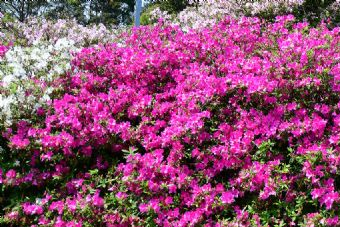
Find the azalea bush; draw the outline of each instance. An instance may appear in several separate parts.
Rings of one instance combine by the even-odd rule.
[[[1,204],[0,223],[9,226],[183,226],[339,226],[339,183],[340,101],[338,93],[340,89],[340,28],[329,29],[325,23],[314,28],[305,22],[296,22],[294,16],[280,16],[273,22],[265,22],[255,17],[234,19],[228,16],[210,27],[184,32],[181,27],[160,22],[155,26],[144,26],[122,36],[122,41],[86,47],[79,50],[61,76],[53,77],[49,85],[53,90],[49,99],[31,113],[2,128],[0,164]],[[16,48],[10,48],[1,60],[7,58]],[[42,75],[47,76],[49,72],[43,71]]]
[[[303,0],[261,0],[257,1],[249,0],[233,0],[229,1],[217,0],[210,0],[208,1],[202,1],[196,6],[187,7],[186,9],[179,13],[175,19],[183,27],[187,29],[192,28],[197,28],[209,26],[214,25],[218,21],[222,19],[226,16],[240,17],[241,16],[259,16],[262,18],[272,18],[277,15],[291,13],[300,6],[302,6],[304,2]]]
[[[100,43],[104,43],[111,42],[119,37],[119,34],[128,29],[122,25],[121,27],[115,26],[111,27],[107,27],[102,24],[96,24],[85,26],[78,24],[76,20],[68,19],[49,20],[42,18],[35,18],[33,17],[28,19],[23,23],[16,21],[8,21],[3,27],[8,28],[9,32],[13,32],[17,31],[21,35],[15,35],[21,39],[21,45],[32,45],[42,42],[56,43],[59,39],[63,38],[75,42],[76,46],[80,47],[84,47]]]
[[[156,4],[149,7],[142,16],[150,18],[144,22],[155,23],[160,19],[180,25],[183,29],[187,30],[191,28],[197,29],[214,25],[217,22],[227,16],[239,17],[246,16],[257,16],[268,19],[273,18],[277,15],[291,13],[296,11],[307,3],[303,0],[274,0],[276,1],[268,0],[261,0],[257,1],[249,0],[232,0],[228,1],[220,0],[211,0],[207,1],[188,1],[192,4],[177,14],[172,14],[163,10]],[[339,8],[334,3],[334,8]],[[304,14],[301,11],[300,14]]]
[[[0,27],[3,32],[2,39],[2,43],[7,45],[0,46],[0,128],[8,127],[20,120],[25,119],[29,121],[32,115],[36,114],[38,109],[44,105],[50,100],[53,92],[63,87],[53,86],[53,82],[66,74],[71,68],[71,60],[74,54],[82,48],[92,45],[102,44],[114,41],[119,42],[119,34],[128,29],[126,28],[107,28],[103,25],[94,25],[87,27],[77,24],[75,20],[60,20],[54,21],[32,18],[24,23],[8,19],[0,16]]]
[[[245,16],[256,16],[267,20],[272,21],[279,15],[293,14],[300,21],[309,21],[312,26],[315,26],[323,20],[327,20],[330,27],[339,26],[340,22],[340,0],[255,0],[232,0],[228,1],[220,0],[209,0],[207,1],[189,1],[189,6],[179,13],[175,14],[162,9],[161,5],[155,4],[150,4],[142,15],[142,23],[147,24],[157,23],[159,19],[180,25],[183,29],[187,30],[193,28],[198,29],[214,25],[215,24],[226,16],[240,17]]]

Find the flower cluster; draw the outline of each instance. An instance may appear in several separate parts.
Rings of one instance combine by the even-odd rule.
[[[294,16],[278,16],[274,23],[262,22],[259,18],[237,18],[227,17],[211,27],[185,32],[178,26],[160,23],[155,26],[140,27],[123,36],[125,42],[93,46],[81,49],[75,56],[65,75],[52,80],[51,87],[63,89],[36,112],[4,130],[0,141],[2,147],[0,181],[2,185],[3,210],[1,221],[9,224],[25,226],[183,226],[314,226],[318,225],[339,226],[340,196],[339,192],[340,134],[340,28],[329,29],[324,23],[313,29],[305,22],[296,23]],[[36,64],[40,62],[37,53]]]

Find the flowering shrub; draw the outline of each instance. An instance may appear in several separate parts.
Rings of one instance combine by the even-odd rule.
[[[64,88],[34,114],[3,132],[0,176],[2,205],[0,223],[17,226],[252,226],[339,226],[339,182],[340,100],[338,94],[340,90],[340,28],[328,29],[324,23],[313,29],[306,23],[295,23],[292,16],[277,17],[275,23],[264,23],[256,18],[225,19],[210,28],[183,32],[179,27],[160,24],[153,27],[142,27],[125,36],[125,43],[94,46],[82,49],[73,60],[70,71],[51,85]]]
[[[222,19],[226,16],[231,16],[235,17],[246,16],[274,17],[276,15],[290,13],[298,7],[303,5],[306,1],[302,0],[262,0],[258,1],[248,0],[232,0],[228,1],[220,0],[211,0],[207,1],[201,1],[197,4],[186,8],[177,15],[170,15],[156,7],[150,14],[151,20],[157,22],[159,18],[178,24],[186,30],[190,28],[200,28],[214,25],[218,21]]]
[[[301,6],[304,2],[304,0],[259,0],[261,1],[243,0],[239,1],[239,0],[226,1],[220,0],[212,0],[208,1],[202,1],[198,7],[189,7],[178,14],[178,23],[187,28],[197,28],[209,26],[213,25],[219,20],[227,16],[232,16],[236,17],[243,16],[255,16],[267,17],[271,15],[276,15],[288,13],[292,12],[295,7]]]
[[[35,110],[43,105],[50,99],[50,95],[54,89],[51,85],[54,79],[65,73],[71,69],[70,63],[72,55],[71,54],[77,50],[73,42],[62,38],[57,41],[54,45],[44,42],[40,42],[37,44],[29,47],[17,46],[12,47],[0,61],[0,79],[1,83],[0,92],[0,104],[1,108],[0,115],[0,122],[6,126],[10,126],[15,119],[30,119],[32,114]]]
[[[4,38],[15,37],[18,38],[10,41],[14,43],[11,48],[4,46],[0,46],[0,74],[0,129],[3,125],[8,127],[18,120],[30,119],[33,114],[48,101],[55,90],[62,88],[52,86],[53,81],[64,75],[71,67],[70,62],[72,58],[72,54],[84,47],[115,40],[119,41],[119,34],[124,29],[109,29],[102,25],[87,27],[82,26],[78,24],[73,20],[59,20],[55,22],[41,19],[31,19],[25,23],[14,21],[1,20],[0,16],[0,23],[4,28],[5,33]]]
[[[118,35],[129,28],[122,26],[117,26],[110,28],[106,27],[102,24],[94,24],[86,26],[79,24],[74,19],[64,20],[66,19],[50,20],[33,17],[28,18],[25,22],[22,22],[4,17],[0,16],[0,40],[17,39],[15,41],[22,46],[28,46],[42,42],[47,42],[52,44],[56,43],[59,39],[64,38],[68,40],[72,40],[79,47],[89,46],[100,42],[105,43],[109,41],[115,40],[120,36]]]
[[[190,1],[193,5],[188,7],[176,15],[171,15],[166,11],[161,11],[157,4],[153,5],[144,13],[143,18],[147,15],[151,19],[143,20],[149,24],[156,23],[160,19],[180,25],[183,29],[187,30],[191,28],[198,29],[204,27],[211,26],[226,16],[240,17],[243,16],[256,16],[258,17],[272,20],[278,15],[284,15],[288,13],[293,13],[301,21],[309,20],[313,26],[323,20],[330,20],[330,26],[339,26],[340,20],[340,1],[338,0],[329,1],[317,0],[260,0],[256,1],[250,0],[232,0],[228,1],[218,0],[210,0],[208,1],[198,1],[200,2]]]
[[[119,27],[107,28],[103,24],[84,26],[77,23],[76,20],[69,20],[61,19],[54,21],[44,19],[36,18],[30,18],[24,23],[17,22],[10,24],[18,30],[22,32],[22,38],[24,38],[27,45],[32,45],[32,44],[46,41],[50,43],[56,43],[59,39],[64,38],[68,40],[72,40],[78,47],[83,47],[99,43],[106,43],[113,40],[116,40],[120,33],[128,28],[123,27]]]

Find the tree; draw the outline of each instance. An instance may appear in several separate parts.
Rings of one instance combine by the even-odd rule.
[[[80,0],[55,0],[51,2],[50,2],[48,10],[45,12],[43,16],[49,19],[69,19],[73,18],[77,20],[79,23],[83,24],[87,24],[86,11],[86,6],[88,1]]]
[[[294,14],[295,14],[298,19],[302,20],[306,19],[313,25],[315,25],[319,23],[326,15],[325,15],[328,11],[329,7],[337,0],[305,0],[302,6],[295,10]],[[327,17],[330,16],[335,16],[333,15],[327,15]]]
[[[186,8],[189,4],[189,1],[187,0],[151,0],[147,2],[152,5],[149,6],[152,6],[153,4],[157,4],[160,8],[162,11],[166,11],[170,13],[170,14],[177,13],[181,11]],[[198,2],[198,0],[195,0],[194,3]]]
[[[53,10],[49,10],[46,17],[55,19],[58,18],[75,18],[79,23],[84,24],[97,23],[102,23],[106,25],[117,24],[128,24],[132,22],[132,15],[134,8],[134,0],[61,0],[57,1],[54,1],[52,6]]]
[[[106,23],[123,24],[128,24],[132,22],[132,15],[134,10],[135,0],[91,0],[88,6],[88,11],[89,23],[95,22],[96,23],[101,23],[108,24]]]
[[[4,14],[8,13],[22,22],[29,16],[34,15],[38,15],[44,11],[44,8],[48,7],[47,6],[49,1],[45,0],[33,0],[35,1],[29,0],[5,0],[0,2],[0,12]]]
[[[112,24],[128,24],[132,22],[132,17],[134,9],[135,0],[52,0],[4,0],[0,1],[0,12],[4,14],[8,13],[22,22],[26,20],[30,16],[43,16],[51,19],[68,18],[74,18],[81,24],[97,23]]]

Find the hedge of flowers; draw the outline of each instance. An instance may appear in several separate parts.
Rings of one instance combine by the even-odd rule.
[[[122,36],[123,41],[86,47],[79,50],[60,76],[52,77],[47,87],[53,90],[43,104],[22,114],[9,124],[2,123],[0,183],[0,224],[7,226],[46,226],[69,227],[92,226],[334,226],[340,226],[340,176],[339,170],[340,158],[340,28],[329,29],[324,23],[313,29],[307,22],[295,22],[293,16],[281,16],[271,23],[255,18],[226,18],[211,27],[185,32],[178,26],[160,23],[155,26],[142,27]],[[41,65],[42,76],[47,77],[50,71],[43,56],[36,54],[32,45],[27,60]],[[16,47],[0,46],[5,56],[1,57],[2,67],[8,67],[11,53],[18,51]],[[22,75],[30,75],[26,83],[38,83],[43,89],[47,82],[38,81],[26,71]],[[35,97],[32,91],[24,91],[25,98]],[[9,80],[7,76],[0,89],[7,89]],[[19,112],[25,107],[20,104],[15,112]],[[64,45],[60,46],[71,49],[71,44]],[[18,88],[10,87],[16,95]],[[21,52],[15,56],[28,56]]]

